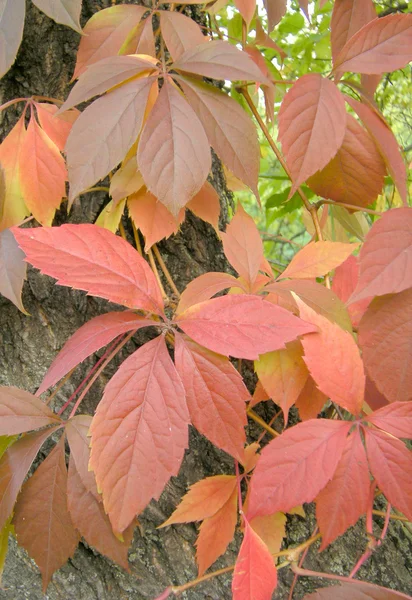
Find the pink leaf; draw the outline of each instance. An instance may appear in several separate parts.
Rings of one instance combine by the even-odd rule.
[[[0,435],[15,435],[46,426],[60,424],[61,420],[42,400],[23,390],[13,387],[0,386]]]
[[[237,287],[243,285],[235,277],[226,273],[214,272],[210,272],[199,276],[190,282],[182,293],[176,313],[182,313],[187,309],[194,305],[210,299],[216,294],[228,288]]]
[[[382,407],[366,417],[366,421],[394,436],[402,438],[412,438],[412,402],[395,402],[390,405]]]
[[[203,34],[198,24],[190,18],[178,12],[164,11],[159,11],[160,17],[160,23],[162,35],[170,54],[176,62],[184,52],[207,41],[207,39]]]

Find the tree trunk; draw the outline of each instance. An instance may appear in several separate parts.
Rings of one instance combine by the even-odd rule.
[[[223,473],[233,473],[233,460],[192,430],[188,449],[179,476],[169,483],[159,502],[152,502],[140,518],[141,528],[136,530],[130,554],[130,574],[81,543],[73,558],[53,578],[46,596],[52,600],[154,599],[166,586],[186,583],[197,575],[194,557],[195,526],[187,525],[156,529],[171,513],[189,485],[206,476]],[[70,335],[89,319],[110,309],[109,303],[57,285],[54,281],[29,268],[23,296],[24,304],[31,316],[24,316],[7,300],[0,296],[0,385],[12,385],[34,393],[51,362]],[[0,103],[18,97],[35,94],[63,99],[67,96],[79,39],[76,33],[51,21],[28,1],[24,39],[15,64],[0,83]],[[220,243],[212,228],[190,215],[180,233],[160,245],[160,250],[180,291],[191,279],[207,271],[228,269]],[[411,561],[411,533],[403,524],[394,522],[384,545],[359,573],[362,578],[406,592],[412,590]],[[43,598],[39,572],[25,552],[11,539],[0,595],[1,600],[39,600]],[[366,545],[364,530],[360,524],[320,555],[312,549],[305,561],[305,567],[344,575],[348,573]],[[83,196],[67,218],[64,205],[54,224],[93,222],[108,198],[101,192]],[[192,600],[205,599],[222,600],[231,598],[231,574],[215,578],[192,589],[182,596]],[[314,527],[313,511],[308,507],[309,519],[293,516],[288,518],[288,545],[300,543],[310,535]],[[104,386],[121,359],[113,362],[92,388],[84,405],[84,412],[92,413],[101,397]],[[76,370],[75,375],[55,397],[54,406],[61,406],[97,359],[90,358]],[[214,161],[213,182],[221,197],[224,223],[228,198],[219,163]],[[83,25],[96,11],[111,5],[111,0],[83,0]],[[0,114],[0,133],[3,138],[17,119],[17,109],[13,108]],[[288,568],[279,571],[280,582],[275,598],[286,598],[293,575]],[[298,599],[322,584],[316,580],[300,579],[294,598]],[[239,544],[238,536],[225,555],[216,563],[215,569],[233,564]],[[139,332],[123,351],[123,357],[147,340],[148,334]],[[251,440],[257,432],[253,423],[248,430]],[[261,416],[268,417],[270,407],[261,407]]]

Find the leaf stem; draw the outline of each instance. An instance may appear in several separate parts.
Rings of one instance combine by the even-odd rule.
[[[58,384],[55,389],[45,401],[45,405],[49,405],[52,400],[56,395],[60,389],[64,386],[73,373],[75,369],[75,367],[74,366]],[[36,395],[39,395],[37,390]]]
[[[33,101],[38,102],[46,101],[60,106],[64,104],[64,101],[62,101],[58,99],[50,97],[43,96],[39,95],[34,95],[36,96],[32,96]]]
[[[363,212],[374,215],[380,216],[384,213],[370,209],[366,208],[362,208],[358,206],[353,205],[346,203],[340,202],[336,202],[332,200],[327,199],[323,199],[316,203],[316,207],[320,207],[324,204],[328,204],[336,206],[340,206],[346,208],[350,210],[354,210]]]
[[[136,244],[136,248],[140,255],[143,256],[142,245],[141,247],[140,239],[138,233],[138,232],[134,223],[133,220],[131,220],[133,231],[135,242]]]
[[[177,298],[180,298],[180,294],[167,267],[162,257],[156,244],[153,244],[152,248],[155,256],[168,282],[173,292]]]
[[[247,415],[249,416],[262,427],[269,433],[274,437],[278,437],[280,434],[272,428],[258,415],[252,410],[254,409],[248,409],[247,411]]]
[[[156,278],[162,294],[163,299],[168,301],[168,296],[165,291],[158,271],[156,265],[154,258],[153,253],[151,249],[150,248],[147,252],[147,253],[152,270]]]
[[[7,102],[2,105],[0,105],[0,111],[4,110],[13,105],[20,102],[27,102],[28,100],[28,98],[17,98]]]

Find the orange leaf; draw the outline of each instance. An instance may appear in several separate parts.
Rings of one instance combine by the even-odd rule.
[[[234,0],[235,5],[242,17],[245,22],[248,29],[253,18],[256,8],[256,0]]]
[[[365,378],[364,370],[358,347],[351,334],[317,313],[296,297],[301,318],[318,326],[320,332],[302,338],[302,343],[304,350],[304,360],[319,389],[333,401],[356,416],[360,411],[364,400]]]
[[[244,455],[243,466],[244,470],[248,473],[255,467],[258,460],[259,456],[258,452],[260,448],[260,444],[256,442],[248,445],[244,450]]]
[[[227,358],[209,351],[188,339],[178,334],[175,337],[175,364],[185,389],[188,407],[192,423],[197,430],[219,448],[227,452],[242,463],[244,455],[243,450],[246,439],[244,427],[247,423],[245,402],[251,400],[250,395],[239,373]]]
[[[190,210],[198,217],[212,225],[219,236],[219,230],[220,202],[218,194],[212,185],[207,180],[200,190],[190,201],[185,207]]]
[[[224,505],[213,515],[204,520],[199,529],[199,534],[196,543],[196,558],[198,566],[198,575],[202,576],[207,569],[225,552],[228,545],[234,537],[237,520],[237,489],[234,489],[231,495]]]
[[[386,432],[397,437],[410,439],[412,436],[412,403],[399,401],[383,407],[368,415],[365,420]]]
[[[338,242],[322,241],[309,243],[299,250],[280,277],[310,279],[325,275],[338,266],[360,245],[358,244],[347,244]]]
[[[270,553],[274,554],[279,552],[282,544],[283,539],[286,535],[286,526],[287,518],[283,513],[279,512],[271,515],[256,516],[251,520],[250,525],[255,532],[261,539],[267,547]]]
[[[331,21],[331,45],[333,61],[335,61],[339,53],[345,45],[348,40],[361,28],[377,16],[375,7],[372,0],[339,0],[334,3]]]
[[[358,280],[359,273],[358,262],[354,255],[350,255],[347,260],[338,267],[337,268],[333,277],[332,289],[337,295],[341,301],[347,303],[349,299],[356,287]],[[371,300],[370,298],[365,298],[358,302],[350,303],[348,309],[353,325],[357,327]]]
[[[168,520],[164,522],[161,526],[162,527],[178,523],[186,523],[194,521],[199,521],[215,515],[229,500],[236,489],[236,477],[232,475],[218,475],[216,476],[208,477],[192,485],[176,509]]]
[[[61,420],[44,402],[37,397],[23,390],[13,387],[0,386],[0,435],[15,435],[46,426],[60,424]]]
[[[26,205],[40,223],[47,226],[51,225],[55,213],[66,193],[65,183],[67,178],[67,174],[64,160],[57,147],[40,127],[32,114],[29,124],[21,149],[19,160],[21,185]]]
[[[24,196],[21,185],[20,174],[20,154],[26,135],[25,122],[24,117],[21,117],[13,128],[4,139],[0,146],[0,163],[3,174],[5,186],[5,193],[4,198],[0,197],[0,230],[6,229],[18,224],[30,213],[24,202]]]
[[[24,486],[16,504],[13,522],[18,541],[35,561],[41,571],[43,583],[44,594],[54,572],[66,563],[69,558],[73,555],[79,540],[79,536],[73,526],[67,507],[67,470],[65,460],[64,435],[52,451]]]
[[[270,553],[267,547],[260,537],[256,534],[247,521],[245,523],[245,534],[236,563],[233,577],[232,586],[233,600],[271,600],[273,592],[277,585],[277,571]]]
[[[58,148],[62,152],[63,152],[67,139],[73,125],[73,124],[80,114],[77,108],[57,115],[58,108],[55,105],[46,103],[34,103],[40,124],[42,128],[47,135]]]
[[[135,155],[126,162],[123,162],[122,166],[116,172],[113,176],[110,182],[110,189],[109,193],[112,198],[115,205],[132,194],[139,191],[144,185],[143,177],[137,167],[137,160]]]
[[[107,386],[94,416],[91,428],[91,456],[90,465],[95,473],[98,489],[102,491],[105,510],[109,517],[115,533],[121,533],[130,525],[136,515],[143,511],[152,498],[158,499],[170,477],[177,475],[188,441],[188,426],[189,420],[184,391],[180,378],[170,358],[164,337],[160,336],[142,346],[124,361]]]
[[[304,421],[311,419],[315,419],[317,417],[328,400],[328,396],[324,394],[317,388],[313,379],[310,375],[306,381],[305,385],[295,403],[298,409],[301,420]]]
[[[291,172],[293,183],[291,194],[312,175],[327,165],[341,147],[344,138],[346,126],[346,113],[344,100],[342,95],[334,83],[318,74],[308,74],[298,79],[285,96],[279,112],[279,136],[288,166]]]
[[[176,312],[178,314],[182,313],[188,308],[203,301],[208,300],[216,294],[224,290],[235,286],[239,286],[239,281],[233,276],[226,273],[214,272],[210,272],[199,276],[191,281],[182,293]]]
[[[138,164],[148,190],[156,196],[170,211],[174,216],[178,215],[180,209],[199,191],[206,180],[211,167],[211,154],[209,145],[202,125],[195,113],[176,86],[169,79],[165,79],[164,84],[144,127],[140,140],[138,150]]]

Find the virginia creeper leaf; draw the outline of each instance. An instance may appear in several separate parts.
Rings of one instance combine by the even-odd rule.
[[[245,211],[239,202],[236,213],[227,228],[225,233],[221,233],[224,252],[228,260],[238,273],[242,277],[248,282],[250,290],[258,274],[263,257],[263,244],[258,230],[254,221]]]
[[[163,310],[163,302],[157,282],[149,266],[128,242],[106,230],[91,224],[73,225],[67,224],[60,227],[29,229],[14,229],[13,232],[20,246],[26,254],[26,260],[44,273],[57,279],[59,284],[87,291],[91,295],[95,295],[125,306],[151,311],[161,314]]]
[[[271,48],[275,50],[280,56],[282,60],[287,56],[284,50],[278,46],[266,32],[263,28],[260,19],[256,15],[255,22],[255,44],[259,46],[263,46],[267,48]],[[282,3],[282,0],[279,2]]]
[[[355,289],[358,281],[359,272],[358,261],[352,254],[345,262],[336,269],[333,277],[332,290],[335,292],[342,302],[347,302]],[[358,327],[360,321],[370,302],[370,298],[364,298],[364,299],[354,303],[349,304],[347,308],[354,326]]]
[[[343,96],[333,82],[324,78],[319,74],[314,73],[305,75],[297,80],[287,93],[282,103],[279,113],[279,136],[288,166],[291,172],[293,183],[291,194],[309,177],[327,165],[341,147],[344,138],[346,126],[346,112]]]
[[[126,205],[126,199],[125,199],[115,204],[113,200],[111,201],[103,208],[95,222],[95,225],[107,229],[113,233],[117,232],[119,228],[121,219],[125,209]]]
[[[310,375],[306,381],[305,385],[295,404],[298,409],[301,420],[304,421],[311,419],[315,419],[321,411],[323,407],[328,400],[327,396],[317,388],[313,379]]]
[[[150,15],[139,23],[129,35],[119,52],[119,54],[130,54],[134,53],[139,54],[144,54],[149,56],[156,57],[155,39],[154,36],[152,20],[152,15]]]
[[[252,399],[239,373],[227,358],[205,349],[190,340],[180,335],[175,336],[175,364],[185,389],[187,402],[192,424],[217,447],[227,452],[239,461],[243,462],[243,450],[246,440],[244,427],[247,423],[245,402]]]
[[[308,243],[302,249],[297,252],[288,266],[280,277],[311,279],[325,275],[338,266],[358,247],[358,244],[347,244],[338,242],[322,241]]]
[[[82,479],[76,469],[75,463],[70,458],[67,487],[67,497],[68,509],[74,526],[88,544],[127,570],[129,570],[128,559],[128,548],[132,542],[134,525],[132,525],[124,532],[122,541],[114,534],[108,517],[105,513],[102,503],[98,501],[94,495],[90,493],[84,485]]]
[[[190,18],[178,12],[164,11],[159,11],[160,17],[160,23],[162,35],[171,56],[175,60],[179,59],[184,52],[207,41],[198,24]]]
[[[308,179],[308,185],[318,196],[361,207],[365,207],[375,201],[382,189],[386,172],[385,164],[371,136],[358,123],[351,114],[347,114],[347,126],[343,142],[334,158],[320,171]]]
[[[350,428],[350,422],[336,421],[321,419],[313,419],[297,425],[287,430],[268,444],[263,450],[252,477],[248,516],[251,520],[254,516],[274,513],[278,511],[286,512],[300,504],[312,501],[333,476],[342,454],[347,434]]]
[[[66,148],[70,187],[70,201],[108,174],[110,170],[117,166],[137,139],[141,129],[149,95],[155,79],[150,77],[145,77],[130,81],[94,101],[80,116],[75,123],[67,140]]]
[[[412,400],[412,375],[410,367],[412,356],[412,288],[397,294],[376,299],[370,304],[359,325],[359,343],[362,349],[363,360],[368,373],[380,392],[391,402]]]
[[[289,409],[294,404],[303,388],[308,376],[308,372],[305,364],[302,358],[302,347],[299,341],[295,341],[287,344],[286,348],[282,349],[262,355],[258,361],[255,361],[255,370],[263,387],[273,402],[282,408],[284,414],[285,426],[287,425]]]
[[[266,9],[268,20],[268,27],[270,33],[274,28],[280,21],[286,12],[287,4],[286,0],[264,0],[264,4]]]
[[[358,347],[351,334],[317,313],[297,298],[301,318],[318,326],[318,333],[310,336],[306,336],[301,339],[304,350],[304,360],[319,389],[333,401],[343,408],[356,415],[360,412],[364,400],[365,378],[364,370]]]
[[[143,16],[147,9],[143,6],[127,5],[123,4],[118,6],[112,6],[106,9],[96,12],[87,23],[83,30],[84,35],[82,36],[77,54],[77,60],[73,79],[78,78],[86,69],[86,67],[103,59],[108,57],[117,55],[127,36]]]
[[[67,421],[65,429],[70,449],[70,460],[73,460],[78,474],[86,491],[91,494],[101,503],[102,498],[98,492],[95,477],[93,472],[89,470],[90,450],[90,438],[88,435],[92,421],[92,417],[88,415],[76,415]]]
[[[368,74],[377,74],[393,71],[405,67],[412,59],[412,14],[391,14],[380,18],[376,18],[365,25],[348,40],[334,61],[334,70],[337,76],[347,71]]]
[[[410,476],[412,468],[412,453],[403,442],[379,430],[368,428],[365,431],[366,446],[370,469],[380,489],[392,505],[399,510],[410,520],[412,520],[412,481]]]
[[[199,276],[191,281],[186,287],[181,296],[176,313],[182,313],[188,308],[203,301],[208,300],[216,294],[226,289],[241,285],[235,277],[226,273],[214,272],[210,272]]]
[[[176,217],[180,209],[200,190],[208,175],[211,167],[211,154],[208,140],[202,125],[195,113],[180,92],[169,79],[165,79],[164,84],[142,132],[138,150],[138,164],[147,187],[170,211]]]
[[[277,585],[277,571],[270,553],[267,547],[248,522],[245,520],[245,530],[244,537],[235,566],[232,583],[232,592],[234,600],[271,600],[273,592]]]
[[[250,523],[252,528],[265,544],[271,554],[279,553],[283,539],[286,535],[286,526],[287,518],[283,513],[278,512],[272,515],[266,515],[254,517]]]
[[[20,178],[20,155],[26,133],[24,117],[21,117],[13,128],[4,139],[0,146],[0,163],[5,185],[5,192],[0,199],[0,229],[2,230],[11,227],[20,223],[29,212],[25,204]]]
[[[189,202],[185,207],[191,211],[199,218],[212,225],[218,235],[220,235],[219,229],[220,203],[219,197],[213,186],[207,181],[206,181],[200,190]]]
[[[14,62],[22,39],[25,17],[25,0],[1,0],[0,7],[0,79],[7,72]]]
[[[196,543],[196,559],[198,566],[198,573],[201,577],[207,569],[215,562],[220,555],[224,554],[228,545],[233,539],[237,522],[237,489],[234,489],[230,497],[226,502],[214,515],[207,518],[203,521],[199,529],[199,534]]]
[[[109,517],[115,532],[123,532],[153,498],[158,499],[170,477],[177,475],[188,440],[188,427],[189,420],[184,391],[180,378],[169,356],[164,337],[160,336],[142,346],[124,362],[106,387],[103,398],[99,404],[91,426],[91,467],[95,472],[98,488],[102,491],[105,510]]]
[[[18,246],[16,241],[10,230],[6,229],[0,232],[0,293],[13,303],[21,312],[27,314],[22,303],[21,295],[24,282],[26,278],[27,265],[24,261],[24,254]]]
[[[56,210],[60,205],[62,199],[66,194],[65,184],[67,177],[67,173],[64,160],[58,148],[39,126],[32,114],[22,145],[19,157],[20,165],[20,181],[25,203],[36,219],[43,225],[50,226]]]
[[[58,148],[62,153],[63,151],[69,134],[73,125],[73,124],[80,114],[80,112],[76,109],[69,110],[62,113],[57,114],[58,109],[55,105],[46,103],[34,103],[41,127],[46,134]]]
[[[95,317],[78,329],[66,343],[53,362],[46,374],[37,392],[38,396],[65,376],[68,372],[97,351],[108,344],[119,335],[131,331],[140,329],[140,328],[157,324],[156,321],[151,321],[131,312],[127,311],[125,312],[112,312]]]
[[[299,319],[281,307],[273,305],[257,296],[245,295],[229,295],[202,302],[192,307],[187,309],[176,318],[176,322],[182,330],[200,344],[215,352],[228,356],[253,360],[258,358],[259,354],[283,348],[286,343],[306,333],[314,332],[317,328]]]
[[[79,22],[82,5],[82,0],[33,0],[34,4],[49,17],[59,24],[62,24],[70,27],[79,33],[83,33]]]
[[[134,156],[120,167],[113,176],[110,182],[110,196],[112,197],[115,204],[132,194],[139,191],[144,185],[143,177],[137,167],[137,161],[135,156]]]
[[[412,438],[412,403],[399,401],[401,402],[395,402],[388,406],[384,406],[366,417],[366,421],[391,434],[397,437],[404,438]]]
[[[53,427],[42,431],[29,433],[12,444],[3,455],[0,461],[0,531],[4,527],[12,513],[14,505],[24,480],[29,470],[41,447],[45,441],[57,428]]]
[[[13,435],[22,433],[48,425],[55,425],[61,422],[60,418],[48,408],[48,407],[42,400],[23,390],[13,387],[0,386],[0,435]]]
[[[254,14],[256,10],[256,4],[255,0],[235,0],[234,2],[236,7],[241,15],[247,26],[249,28],[251,22],[253,18]]]
[[[400,208],[388,211],[377,221],[373,225],[366,238],[359,255],[359,268],[360,272],[358,284],[349,301],[351,303],[372,296],[400,292],[412,286],[412,208]]]
[[[331,22],[331,48],[333,61],[335,61],[338,55],[349,39],[360,29],[369,22],[376,18],[377,14],[372,0],[337,0],[333,6]]]
[[[13,526],[10,518],[6,523],[6,524],[0,532],[0,585],[2,585],[2,577],[6,560],[8,549],[8,543],[10,534],[13,534],[14,530]]]
[[[369,471],[363,443],[357,427],[347,439],[342,456],[332,479],[320,493],[316,500],[316,516],[322,538],[320,550],[324,549],[347,530],[350,526],[354,525],[367,509],[370,485]]]
[[[73,555],[79,540],[79,536],[73,526],[67,507],[67,470],[65,462],[64,435],[59,442],[24,486],[17,502],[13,521],[18,542],[29,554],[34,559],[42,574],[43,586],[43,592],[45,592],[54,572],[66,563],[69,558]]]
[[[254,193],[258,194],[257,190],[260,150],[255,126],[249,117],[236,101],[216,88],[196,80],[180,77],[179,81],[189,102],[202,123],[209,142],[224,164],[231,170],[234,175],[251,188]]]
[[[321,589],[311,594],[305,596],[303,600],[348,600],[350,597],[350,600],[410,600],[410,596],[397,591],[362,581],[358,581],[354,580],[353,583],[340,583],[337,585]]]
[[[67,99],[60,109],[60,113],[65,111],[95,96],[100,95],[112,88],[133,77],[156,70],[157,61],[155,59],[151,60],[148,56],[129,55],[127,56],[116,56],[107,58],[89,66],[85,72],[80,76],[78,81],[72,89]]]
[[[195,74],[214,79],[221,80],[246,80],[269,84],[270,83],[246,52],[242,52],[232,45],[225,41],[219,40],[214,41],[205,42],[184,52],[173,64],[173,69]]]
[[[215,515],[226,503],[231,497],[237,485],[235,476],[231,475],[218,475],[216,476],[208,477],[190,486],[189,490],[185,495],[180,503],[169,519],[160,526],[162,527],[178,523],[186,523],[194,521],[199,521]]]
[[[408,193],[407,188],[407,175],[405,163],[398,143],[392,131],[380,113],[373,107],[349,97],[345,95],[345,99],[351,107],[357,114],[372,137],[387,166],[389,172],[400,194],[404,204],[406,205]]]

